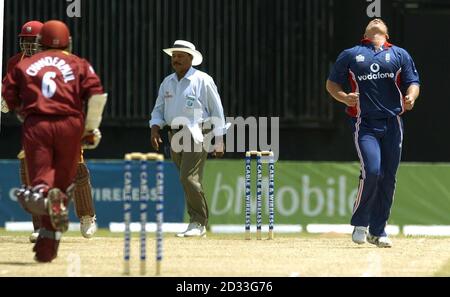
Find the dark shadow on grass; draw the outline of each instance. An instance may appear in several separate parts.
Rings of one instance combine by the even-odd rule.
[[[367,246],[360,246],[344,247],[346,246],[338,247],[335,246],[331,248],[333,249],[340,249],[344,250],[355,249],[381,249],[374,246],[369,246],[365,245]],[[386,250],[388,250],[387,248]]]
[[[0,266],[4,265],[15,266],[35,266],[39,264],[40,263],[30,262],[12,262],[14,261],[9,262],[3,261],[5,262],[0,262]]]

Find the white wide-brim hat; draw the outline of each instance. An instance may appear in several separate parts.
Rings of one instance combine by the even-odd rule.
[[[196,66],[201,64],[203,60],[202,54],[198,51],[196,50],[195,46],[191,43],[187,41],[181,40],[176,40],[174,43],[173,47],[165,49],[163,49],[164,52],[170,56],[172,56],[172,53],[175,51],[185,52],[193,56],[192,66]]]

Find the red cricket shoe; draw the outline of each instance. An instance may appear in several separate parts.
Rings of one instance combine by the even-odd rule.
[[[49,190],[47,197],[48,201],[48,216],[49,214],[51,224],[56,231],[65,232],[68,230],[69,222],[69,212],[68,205],[70,200],[61,190],[57,188],[52,188],[54,189]]]
[[[58,249],[61,236],[60,232],[49,231],[45,229],[41,229],[39,236],[35,245],[34,246],[33,250],[35,253],[35,261],[43,263],[48,263],[55,259],[57,256]]]

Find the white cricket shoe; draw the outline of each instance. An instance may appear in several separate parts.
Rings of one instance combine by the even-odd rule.
[[[96,220],[96,216],[94,215],[93,217],[89,216],[83,216],[80,220],[80,230],[83,237],[88,238],[92,238],[96,232],[97,231]]]
[[[29,238],[29,241],[32,243],[36,243],[37,239],[39,235],[39,230],[35,230],[34,232],[33,230],[33,234],[32,232]]]
[[[201,225],[200,223],[194,222],[189,224],[187,229],[185,232],[179,233],[178,232],[177,237],[206,237],[206,227]]]
[[[393,245],[391,240],[387,236],[383,236],[379,237],[378,236],[374,236],[369,233],[367,236],[367,241],[372,244],[376,245],[377,247],[384,248],[391,248],[392,246]]]
[[[363,226],[356,226],[352,234],[352,241],[358,244],[362,244],[366,243],[366,240],[368,232],[368,228]]]

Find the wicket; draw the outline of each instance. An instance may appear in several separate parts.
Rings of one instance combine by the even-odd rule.
[[[262,157],[264,156],[269,157],[269,194],[268,198],[269,222],[269,230],[268,239],[274,239],[274,234],[273,230],[274,226],[274,176],[275,172],[274,159],[274,153],[270,151],[251,151],[247,152],[246,151],[245,174],[246,197],[245,202],[245,239],[250,241],[251,237],[250,231],[251,223],[251,162],[252,156],[256,156],[257,164],[256,193],[256,237],[258,241],[262,239],[261,231],[262,227],[262,163],[263,165]]]
[[[133,161],[140,161],[140,182],[139,191],[140,213],[140,275],[146,275],[146,242],[147,234],[146,230],[148,203],[149,199],[148,176],[148,161],[156,161],[156,192],[157,192],[156,207],[156,275],[161,275],[161,268],[163,248],[163,233],[162,229],[163,219],[164,187],[164,167],[163,163],[164,159],[163,155],[152,153],[147,154],[139,153],[131,153],[125,155],[124,182],[124,222],[125,226],[124,239],[124,274],[130,275],[130,249],[131,234],[130,225],[132,214],[132,165]]]

